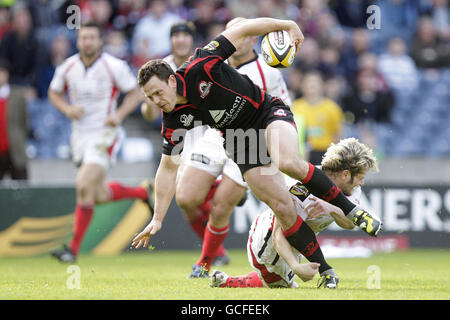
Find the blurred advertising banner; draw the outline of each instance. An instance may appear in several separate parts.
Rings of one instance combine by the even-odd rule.
[[[320,244],[337,248],[367,248],[373,251],[385,251],[403,250],[412,247],[433,247],[450,248],[450,186],[364,186],[361,206],[381,217],[383,221],[383,230],[378,238],[371,238],[357,228],[350,231],[341,229],[333,224],[318,236]],[[19,188],[0,188],[0,256],[26,256],[44,254],[70,240],[72,234],[75,191],[74,187],[21,187]],[[151,215],[146,205],[141,201],[131,201],[114,202],[96,206],[94,216],[82,244],[81,252],[102,255],[115,255],[129,249],[131,240],[150,221]],[[173,201],[166,216],[162,229],[150,241],[150,250],[181,249],[190,249],[201,250],[201,241],[189,227],[175,201]],[[236,208],[230,220],[230,232],[224,244],[228,248],[245,248],[251,222],[256,216],[267,208],[265,204],[260,202],[250,193],[244,206]]]

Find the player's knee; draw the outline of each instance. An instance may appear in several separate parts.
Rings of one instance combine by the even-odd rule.
[[[291,157],[283,157],[283,158],[279,160],[279,169],[284,173],[290,176],[302,176],[302,177],[307,175],[307,171],[305,169],[305,162],[298,157],[297,156],[293,156]]]
[[[191,194],[187,192],[177,192],[176,197],[176,201],[179,207],[183,210],[192,210],[196,208],[202,204],[204,199],[201,199],[198,195],[194,194]]]

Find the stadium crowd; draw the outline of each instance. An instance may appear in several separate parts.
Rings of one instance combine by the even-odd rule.
[[[9,85],[22,89],[28,112],[27,121],[17,118],[6,118],[3,111],[2,92],[0,87],[0,128],[3,120],[10,127],[19,127],[28,139],[22,139],[28,158],[55,158],[68,159],[70,155],[70,121],[51,106],[47,96],[47,91],[56,67],[75,52],[76,29],[70,28],[67,22],[73,12],[81,12],[81,22],[92,21],[102,26],[104,33],[104,51],[127,61],[135,72],[149,59],[165,57],[170,51],[169,33],[171,25],[180,20],[193,21],[196,27],[195,47],[203,46],[223,30],[227,22],[236,16],[251,17],[266,16],[297,21],[305,36],[305,42],[292,67],[282,70],[294,105],[303,103],[313,108],[320,107],[307,99],[311,90],[316,90],[338,107],[343,117],[336,117],[337,129],[333,140],[353,135],[375,149],[380,157],[408,157],[425,155],[437,157],[450,157],[450,69],[450,12],[447,0],[327,0],[132,0],[82,0],[78,1],[48,0],[23,1],[1,0],[0,5],[0,69],[9,72]],[[307,140],[319,137],[325,129],[315,124],[307,126]],[[305,76],[313,73],[318,80],[309,86],[303,85]],[[0,153],[4,152],[2,141],[8,137],[0,129]],[[147,126],[148,130],[159,131],[159,122]],[[374,26],[368,22],[373,14],[379,24]],[[371,5],[376,5],[380,16],[368,9]],[[135,117],[141,118],[136,110]]]

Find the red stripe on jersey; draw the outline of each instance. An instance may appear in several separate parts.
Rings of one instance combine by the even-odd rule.
[[[264,99],[264,94],[262,90],[260,89],[262,94],[260,103],[258,103],[249,97],[246,96],[236,92],[230,89],[225,87],[222,85],[218,83],[213,79],[211,74],[211,70],[216,63],[219,62],[219,58],[214,58],[214,59],[204,64],[204,69],[207,74],[212,81],[219,86],[235,94],[244,98],[248,101],[257,109],[260,107],[261,103]]]
[[[69,71],[70,71],[77,61],[75,61],[71,63],[66,69],[63,75],[64,83],[64,87],[63,92],[64,92],[68,89],[67,76]]]
[[[187,76],[187,73],[197,64],[207,59],[211,58],[220,59],[218,60],[223,60],[223,58],[217,55],[212,55],[214,56],[209,56],[201,58],[197,58],[193,60],[190,63],[187,67],[184,73],[185,76]]]
[[[267,91],[266,83],[264,74],[260,64],[257,58],[256,62],[258,69],[259,72],[262,80],[263,86],[264,91]]]
[[[165,130],[165,134],[163,131],[162,133],[163,137],[167,139],[171,144],[175,145],[175,144],[172,140],[172,135],[175,130],[175,129],[166,128]]]
[[[185,104],[183,105],[175,106],[173,110],[173,111],[177,111],[188,107],[192,108],[197,109],[193,104]]]

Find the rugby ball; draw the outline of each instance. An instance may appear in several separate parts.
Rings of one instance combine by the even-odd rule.
[[[290,45],[291,40],[288,32],[283,30],[284,31],[277,31],[271,32],[265,35],[262,40],[261,45],[261,49],[262,55],[264,60],[269,66],[277,68],[282,68],[289,67],[293,62],[295,57],[295,53],[296,47]]]

